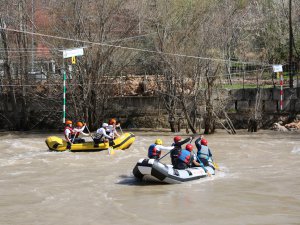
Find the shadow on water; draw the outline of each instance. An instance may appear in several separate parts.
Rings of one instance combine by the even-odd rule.
[[[133,176],[125,175],[120,175],[120,182],[119,180],[116,184],[122,185],[133,186],[145,186],[162,185],[168,185],[165,183],[161,183],[163,182],[149,180],[149,181],[140,180]]]

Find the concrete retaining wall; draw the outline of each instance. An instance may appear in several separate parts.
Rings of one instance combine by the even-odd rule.
[[[147,127],[151,128],[156,127],[169,127],[168,119],[169,120],[167,111],[163,99],[157,96],[127,96],[125,97],[117,97],[109,98],[104,104],[104,113],[107,118],[112,117],[117,117],[127,122],[128,126],[139,127]],[[272,123],[268,121],[274,120],[278,117],[283,115],[300,114],[300,88],[288,89],[284,89],[284,95],[283,110],[280,112],[280,89],[274,88],[262,89],[260,97],[261,100],[262,118],[263,123],[268,124]],[[225,99],[226,105],[225,109],[237,128],[246,128],[250,113],[254,109],[256,100],[257,93],[257,89],[241,89],[237,90],[221,90],[222,97],[218,96],[221,94],[214,94],[213,98],[215,102]],[[57,121],[60,116],[61,112],[59,111],[49,114],[42,113],[44,110],[37,105],[30,107],[30,113],[33,115],[45,114],[46,116],[43,121],[47,120],[45,127],[48,127],[52,120]],[[0,101],[0,112],[6,112],[13,113],[9,104],[4,108],[3,103],[3,97]],[[201,113],[205,110],[205,106],[199,102],[198,108]],[[7,122],[3,116],[0,119],[0,125],[4,126]],[[180,109],[176,117],[180,118]],[[49,105],[53,105],[50,99],[49,101]]]
[[[141,118],[145,116],[145,120],[161,120],[165,121],[165,125],[168,126],[167,112],[164,106],[163,100],[156,96],[150,96],[146,97],[142,96],[135,96],[131,97],[118,97],[109,99],[110,105],[106,109],[106,114],[112,116],[117,115],[121,118],[130,118],[135,121],[139,121],[144,120]],[[300,114],[300,88],[290,89],[284,89],[283,111],[280,110],[280,89],[275,89],[272,88],[268,89],[262,89],[260,97],[261,99],[261,105],[263,121],[267,127],[275,119],[282,115],[295,114]],[[241,89],[237,90],[223,90],[222,96],[226,96],[226,110],[237,128],[246,128],[250,113],[250,111],[254,109],[256,101],[257,89]],[[214,95],[215,101],[219,99],[217,95]],[[203,111],[203,107],[199,105],[199,109]],[[148,125],[147,121],[143,123]]]

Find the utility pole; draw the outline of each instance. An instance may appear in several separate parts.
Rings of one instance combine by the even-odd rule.
[[[293,56],[293,36],[292,19],[292,0],[289,0],[289,87],[292,88],[293,88],[293,77],[294,73]]]

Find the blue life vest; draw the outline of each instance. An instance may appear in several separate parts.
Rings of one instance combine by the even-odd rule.
[[[178,157],[179,159],[180,160],[185,163],[189,165],[190,163],[191,157],[191,153],[187,150],[183,149],[185,150],[182,150]]]
[[[148,158],[154,158],[158,156],[159,157],[161,152],[159,151],[157,151],[156,146],[156,144],[151,144],[148,149]]]
[[[197,156],[198,158],[209,159],[209,148],[207,146],[203,145],[201,145],[201,149],[197,152]]]

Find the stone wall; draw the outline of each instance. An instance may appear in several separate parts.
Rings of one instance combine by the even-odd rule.
[[[122,127],[157,128],[169,128],[168,118],[168,114],[165,108],[163,99],[157,96],[131,96],[121,97],[108,98],[104,106],[105,119],[113,117],[117,117],[125,125]],[[284,89],[284,95],[283,110],[280,112],[280,89],[274,88],[268,89],[261,89],[261,107],[262,111],[260,127],[266,128],[270,126],[281,117],[287,117],[300,115],[300,88],[289,89],[289,88]],[[226,110],[233,123],[236,128],[246,128],[251,112],[255,106],[257,89],[240,89],[238,90],[222,90],[214,94],[213,98],[216,102],[226,98]],[[38,125],[47,129],[58,126],[62,112],[54,110],[53,102],[50,99],[46,104],[53,106],[51,111],[44,112],[45,109],[37,106],[30,106],[30,117],[38,117],[41,121]],[[3,112],[14,113],[19,112],[13,112],[8,108],[3,107],[5,99],[1,97],[0,102],[0,125],[1,129],[5,129],[9,124]],[[204,108],[199,101],[199,117],[204,114]],[[177,119],[183,116],[178,109]],[[56,105],[56,108],[62,108]],[[220,99],[220,92],[222,96]],[[32,121],[37,121],[33,119]]]
[[[128,126],[135,127],[168,127],[168,115],[166,109],[165,111],[163,100],[156,96],[134,96],[130,97],[117,97],[109,99],[106,109],[106,115],[114,117],[114,116],[118,115],[120,119],[128,122]],[[291,114],[295,115],[300,114],[300,88],[289,89],[289,88],[284,89],[283,111],[280,111],[280,89],[274,88],[270,88],[268,89],[261,89],[261,94],[260,94],[262,110],[261,127],[268,127],[281,116],[286,116]],[[255,108],[257,89],[240,89],[236,90],[222,90],[222,95],[226,97],[226,110],[237,128],[246,128],[251,109]],[[215,101],[217,101],[218,95],[214,95]]]

